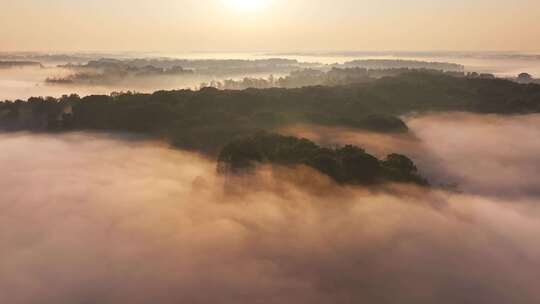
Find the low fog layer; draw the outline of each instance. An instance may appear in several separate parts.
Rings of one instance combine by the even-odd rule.
[[[409,133],[400,135],[363,132],[351,129],[298,125],[281,130],[282,133],[305,137],[327,145],[339,145],[350,143],[357,145],[376,155],[381,157],[394,151],[400,151],[413,159],[425,176],[435,184],[457,187],[458,190],[474,194],[512,197],[516,199],[533,195],[540,199],[539,175],[540,169],[540,114],[515,116],[503,115],[483,115],[467,113],[443,113],[408,117],[404,119],[410,129]]]
[[[255,177],[225,180],[215,175],[215,162],[193,154],[171,149],[159,143],[114,136],[79,133],[60,135],[41,135],[22,133],[0,135],[1,194],[0,217],[0,302],[17,304],[130,303],[538,303],[540,297],[537,282],[540,259],[540,212],[537,195],[526,185],[538,181],[540,146],[530,141],[540,135],[537,116],[503,118],[465,115],[458,120],[453,116],[415,117],[409,121],[416,138],[400,138],[432,174],[459,176],[472,190],[461,193],[389,185],[387,191],[370,191],[360,188],[341,188],[309,169],[261,168]],[[367,148],[383,152],[385,142],[358,136]],[[499,194],[499,189],[520,189],[519,204],[513,198]],[[452,167],[447,170],[437,169],[433,159],[445,159],[441,166]],[[429,154],[424,160],[420,153],[421,149]]]
[[[75,93],[81,96],[94,95],[108,95],[112,92],[121,92],[129,91],[150,93],[159,90],[188,89],[194,89],[199,87],[203,82],[208,83],[215,78],[211,76],[196,75],[180,76],[170,76],[166,77],[158,76],[154,77],[130,78],[119,79],[116,83],[99,83],[91,84],[83,83],[61,84],[54,84],[46,83],[46,78],[61,78],[69,76],[72,72],[64,68],[49,67],[45,68],[25,67],[26,68],[0,69],[0,101],[21,99],[25,100],[31,97],[41,96],[45,96],[61,97],[62,95]],[[242,74],[231,78],[238,79],[244,77],[258,77],[269,76],[265,73],[263,74]]]
[[[26,67],[24,68],[17,68],[0,70],[0,101],[8,100],[25,99],[36,96],[52,96],[59,97],[68,93],[76,93],[80,95],[101,94],[108,94],[112,91],[111,88],[80,86],[73,86],[69,88],[58,86],[47,85],[44,80],[51,75],[60,76],[65,76],[70,72],[64,69],[47,67],[47,68]]]

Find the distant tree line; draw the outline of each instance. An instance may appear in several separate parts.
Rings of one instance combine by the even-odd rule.
[[[83,64],[66,64],[58,66],[71,70],[73,74],[63,77],[50,77],[45,81],[50,84],[68,84],[75,83],[95,85],[118,82],[133,76],[153,76],[184,75],[195,74],[200,76],[220,78],[227,77],[236,77],[240,75],[269,74],[291,74],[286,77],[264,79],[252,78],[246,78],[241,81],[228,80],[202,85],[229,89],[260,88],[278,87],[285,88],[319,85],[342,85],[387,76],[394,76],[398,73],[413,69],[420,69],[451,72],[463,72],[463,66],[449,63],[415,61],[409,60],[358,60],[347,62],[343,64],[326,64],[301,62],[291,59],[276,58],[248,60],[244,59],[195,59],[147,58],[124,59],[102,58],[97,60],[91,60]]]
[[[43,66],[40,62],[30,61],[0,61],[0,69],[4,69],[20,67],[36,67],[43,68]]]
[[[175,66],[168,68],[155,67],[150,65],[148,66],[139,67],[121,66],[113,66],[102,69],[85,69],[63,77],[50,77],[46,78],[45,82],[51,84],[108,84],[117,82],[127,78],[138,77],[167,76],[194,75],[192,70],[187,70],[179,66]]]
[[[99,74],[105,78],[114,75],[137,73],[139,71],[145,71],[155,74],[159,72],[163,73],[177,70],[186,71],[200,75],[213,76],[254,74],[259,73],[287,73],[296,69],[314,66],[314,64],[300,63],[296,60],[282,59],[277,58],[273,59],[259,59],[255,60],[235,59],[195,59],[191,60],[185,59],[123,59],[103,58],[98,60],[92,60],[84,64],[69,64],[59,65],[59,67],[71,70],[76,74]],[[78,80],[74,76],[74,80]]]
[[[202,83],[200,87],[213,87],[222,90],[242,90],[250,88],[266,89],[267,88],[297,88],[309,86],[335,86],[369,82],[384,77],[393,77],[413,71],[409,68],[387,69],[369,69],[356,67],[354,68],[333,68],[329,71],[325,71],[314,69],[308,69],[293,71],[289,75],[281,77],[275,77],[271,75],[267,78],[263,78],[245,77],[240,80],[228,79],[221,81],[212,81],[208,83]],[[465,77],[466,74],[462,72],[445,72],[443,73],[458,77]],[[424,69],[423,72],[440,73],[442,71]]]
[[[463,65],[453,63],[439,62],[432,62],[412,60],[388,59],[365,59],[363,60],[355,60],[347,62],[341,65],[337,65],[337,67],[343,67],[348,68],[355,67],[369,69],[414,69],[418,70],[423,69],[444,71],[455,72],[463,72],[465,68]]]

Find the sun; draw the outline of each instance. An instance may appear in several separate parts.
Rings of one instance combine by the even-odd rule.
[[[264,9],[264,8],[269,4],[270,0],[222,0],[226,6],[227,5],[230,8],[237,11],[255,11]]]

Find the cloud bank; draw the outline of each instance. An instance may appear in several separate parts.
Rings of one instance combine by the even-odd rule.
[[[405,120],[410,129],[409,133],[396,135],[365,132],[352,129],[299,125],[288,127],[280,132],[305,137],[329,145],[355,144],[380,157],[396,151],[411,156],[424,174],[432,181],[439,184],[456,185],[459,190],[474,194],[493,196],[510,196],[516,199],[534,196],[540,199],[539,175],[540,169],[540,143],[538,139],[540,132],[540,114],[511,116],[497,115],[483,115],[468,113],[439,113],[406,117]]]
[[[97,134],[75,133],[54,136],[22,133],[0,135],[0,163],[3,171],[0,182],[0,302],[17,304],[128,303],[538,303],[540,296],[537,286],[540,257],[538,196],[519,175],[538,180],[532,167],[538,165],[539,145],[529,141],[538,129],[524,127],[537,123],[536,117],[478,120],[473,116],[459,120],[460,130],[453,130],[456,119],[443,116],[416,117],[409,122],[415,132],[411,151],[425,150],[434,154],[425,163],[443,154],[452,166],[460,166],[461,177],[468,185],[463,192],[431,191],[400,185],[388,185],[386,191],[338,187],[329,180],[306,168],[261,168],[254,177],[229,179],[216,176],[214,162],[194,154],[170,149],[158,143]],[[521,144],[522,149],[484,145],[504,135],[510,137],[508,145]],[[519,196],[498,195],[501,189],[518,189]],[[482,157],[490,159],[493,165],[484,170]],[[508,158],[508,169],[499,162],[501,158]],[[464,155],[475,160],[463,163]],[[500,171],[507,179],[494,175]]]

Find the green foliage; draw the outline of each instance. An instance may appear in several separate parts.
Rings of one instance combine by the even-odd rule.
[[[396,154],[389,155],[387,159],[382,161],[367,153],[363,149],[349,145],[335,149],[323,148],[306,139],[302,139],[263,132],[259,132],[253,135],[231,142],[224,147],[219,155],[218,162],[218,168],[221,173],[235,173],[250,171],[259,163],[267,163],[291,166],[303,164],[309,166],[330,177],[341,184],[372,184],[390,181],[427,185],[426,180],[420,176],[413,162],[405,156]]]

